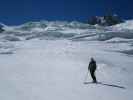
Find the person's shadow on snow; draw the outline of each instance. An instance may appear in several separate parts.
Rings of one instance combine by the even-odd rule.
[[[123,86],[113,84],[109,84],[100,82],[95,83],[91,82],[84,82],[84,84],[94,84],[98,85],[96,84],[103,85],[113,87],[124,89],[127,89]]]

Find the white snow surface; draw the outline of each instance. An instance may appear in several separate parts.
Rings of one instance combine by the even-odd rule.
[[[91,100],[118,100],[116,99],[123,100],[131,100],[133,96],[133,72],[132,74],[133,69],[132,64],[133,66],[133,57],[117,52],[113,52],[113,50],[117,49],[123,46],[125,47],[128,45],[116,44],[109,44],[104,42],[88,41],[90,42],[84,41],[77,41],[73,42],[69,40],[42,40],[35,39],[27,41],[15,42],[17,49],[14,54],[0,55],[0,77],[1,83],[0,88],[0,99],[3,100],[54,100],[82,100],[80,99],[86,100],[90,99]],[[86,77],[88,64],[90,60],[90,57],[94,57],[96,59],[98,67],[96,74],[98,81],[105,84],[122,86],[126,89],[121,88],[103,85],[97,84],[82,84],[85,82],[91,82],[92,80],[89,74]]]
[[[128,20],[123,23],[115,25],[111,28],[114,28],[116,30],[120,31],[121,30],[133,30],[133,20]]]
[[[0,92],[0,100],[132,100],[133,96],[133,60],[133,43],[132,32],[126,31],[116,31],[111,28],[107,27],[92,26],[84,24],[77,22],[70,22],[72,23],[64,22],[52,22],[42,21],[44,22],[27,23],[23,25],[17,26],[6,26],[7,31],[0,34]],[[91,57],[93,57],[97,62],[98,67],[96,72],[97,80],[103,84],[84,84],[84,82],[91,82],[92,80],[88,71],[88,65]]]

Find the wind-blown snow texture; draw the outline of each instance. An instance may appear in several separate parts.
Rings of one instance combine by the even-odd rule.
[[[60,22],[58,21],[54,22],[42,21],[40,22],[33,22],[27,23],[23,25],[17,26],[4,26],[5,32],[0,33],[0,82],[0,100],[82,100],[132,100],[133,96],[133,66],[132,68],[133,62],[133,35],[132,31],[133,27],[130,21],[115,26],[107,27],[93,26],[77,22]],[[98,81],[102,82],[102,84],[82,84],[85,82],[90,82],[92,81],[89,75],[86,76],[87,72],[87,68],[91,57],[94,57],[96,60],[98,65],[98,69],[96,73]]]

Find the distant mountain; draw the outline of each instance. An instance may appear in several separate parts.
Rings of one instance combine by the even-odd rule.
[[[13,41],[17,41],[35,39],[33,38],[46,39],[75,39],[73,40],[78,39],[95,40],[99,40],[103,41],[115,38],[133,39],[133,20],[129,20],[122,23],[116,25],[108,26],[108,24],[106,23],[98,25],[92,25],[79,22],[75,21],[71,22],[63,21],[46,21],[32,22],[28,22],[24,24],[16,26],[9,26],[2,24],[1,25],[1,29],[0,40]],[[103,19],[100,17],[99,17],[99,18]]]
[[[101,17],[99,16],[95,16],[91,17],[88,21],[88,24],[92,25],[96,25],[97,23],[97,25],[106,26],[110,26],[122,23],[123,22],[125,22],[117,15],[106,15]]]

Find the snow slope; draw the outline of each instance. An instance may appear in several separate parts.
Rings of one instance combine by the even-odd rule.
[[[18,47],[17,51],[11,55],[0,55],[0,77],[1,83],[0,88],[0,99],[3,100],[54,100],[82,100],[80,99],[86,100],[90,99],[91,100],[118,100],[116,99],[123,100],[130,100],[133,96],[133,72],[132,74],[133,67],[130,65],[133,65],[132,57],[117,52],[113,52],[117,47],[121,47],[121,45],[112,44],[96,42],[86,42],[88,41],[80,42],[73,42],[69,40],[39,40],[35,39],[35,40],[24,41],[15,43]],[[92,81],[89,75],[86,79],[87,68],[89,61],[92,56],[96,59],[98,66],[97,75],[98,81],[105,83],[105,84],[121,86],[125,87],[125,89],[109,86],[103,85],[83,84],[83,82],[90,82]]]
[[[132,74],[133,69],[132,64],[133,66],[133,44],[132,31],[123,30],[121,31],[117,31],[109,27],[92,26],[84,24],[77,22],[70,22],[72,23],[64,22],[51,22],[43,21],[45,22],[28,23],[18,26],[6,26],[6,31],[0,34],[0,81],[1,79],[0,88],[0,100],[132,100],[133,96],[133,72]],[[91,82],[92,80],[90,76],[87,72],[87,68],[91,57],[93,57],[96,59],[98,67],[96,74],[98,81],[103,83],[101,84],[84,84],[84,82]]]

